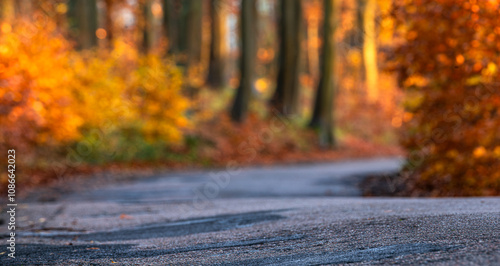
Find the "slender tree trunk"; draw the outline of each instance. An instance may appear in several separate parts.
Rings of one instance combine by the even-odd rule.
[[[108,48],[112,48],[113,42],[113,20],[112,16],[113,6],[113,1],[115,0],[105,0],[105,20],[104,18],[105,27],[107,34],[107,36],[106,34]]]
[[[202,32],[202,1],[198,0],[190,0],[190,5],[188,17],[188,24],[189,28],[187,33],[188,35],[188,64],[190,65],[194,63],[197,63],[201,61],[201,54]]]
[[[320,147],[333,147],[336,145],[336,141],[334,133],[334,125],[333,116],[336,81],[334,77],[336,72],[335,55],[335,42],[336,20],[336,0],[324,0],[324,38],[322,50],[322,56],[323,60],[321,68],[320,79],[315,100],[313,116],[310,123],[310,126],[318,129]]]
[[[211,41],[210,50],[209,67],[207,79],[207,83],[210,87],[220,89],[225,85],[225,64],[227,47],[226,46],[226,33],[227,35],[225,16],[225,11],[223,7],[224,1],[222,0],[211,0],[210,13],[212,21],[211,30]]]
[[[187,57],[188,45],[189,39],[188,41],[189,21],[188,17],[190,9],[191,0],[181,0],[181,4],[180,8],[178,26],[178,47],[177,51],[181,58],[179,58],[179,64],[186,65],[187,61],[186,59]]]
[[[147,53],[153,48],[155,40],[153,20],[152,8],[152,4],[153,0],[144,0],[141,7],[143,16],[142,18],[143,20],[143,27],[142,31],[143,35],[142,41],[142,45],[141,45],[143,53]]]
[[[163,0],[163,34],[167,39],[168,47],[167,54],[172,55],[177,53],[178,49],[178,21],[179,23],[178,17],[178,13],[176,9],[176,5],[177,1],[173,0]]]
[[[256,48],[256,21],[257,17],[256,2],[255,0],[242,0],[241,11],[241,30],[240,34],[241,42],[241,48],[240,71],[241,71],[240,84],[237,90],[230,114],[233,121],[238,122],[242,122],[244,119],[247,112],[251,95],[255,64]]]
[[[354,27],[353,32],[354,30],[352,45],[358,47],[362,47],[364,40],[365,35],[364,30],[364,12],[366,5],[367,0],[357,0],[356,13],[356,27]]]
[[[97,26],[97,9],[96,0],[70,0],[69,3],[70,12],[68,14],[70,17],[70,26],[74,31],[74,36],[78,43],[78,49],[89,49],[95,47],[97,44],[97,38],[96,34]]]
[[[358,2],[364,2],[358,7],[362,9],[363,14],[362,14],[363,42],[363,51],[364,75],[366,79],[366,84],[368,99],[371,102],[375,102],[379,98],[378,79],[377,50],[375,21],[376,17],[376,11],[377,5],[376,0],[361,0]]]
[[[201,34],[202,20],[202,1],[198,0],[183,0],[180,14],[179,33],[178,37],[179,39],[178,51],[181,56],[179,63],[189,68],[189,66],[199,62],[201,59],[201,46],[202,38]]]
[[[296,113],[297,109],[299,94],[299,76],[301,52],[302,30],[302,12],[301,0],[280,0],[281,7],[280,30],[280,48],[279,67],[276,90],[271,100],[271,104],[280,114],[288,115]]]

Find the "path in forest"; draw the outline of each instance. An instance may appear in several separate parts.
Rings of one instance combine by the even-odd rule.
[[[2,246],[0,265],[41,263],[65,265],[94,263],[105,264],[116,262],[122,264],[217,264],[240,265],[306,265],[348,263],[375,264],[379,263],[418,264],[423,263],[488,265],[500,263],[500,198],[458,198],[436,199],[382,198],[361,198],[358,185],[366,175],[395,173],[401,166],[403,160],[396,158],[379,159],[320,164],[248,168],[237,171],[203,171],[174,173],[65,194],[50,202],[30,201],[18,206],[16,212],[16,259],[7,258],[7,245]],[[8,238],[6,224],[2,224],[1,232],[4,243]],[[8,218],[3,210],[3,219]]]

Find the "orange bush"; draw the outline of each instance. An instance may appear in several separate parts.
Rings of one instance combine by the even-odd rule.
[[[401,84],[407,95],[405,120],[402,143],[409,152],[408,168],[415,192],[432,191],[432,195],[491,195],[500,193],[500,115],[498,111],[500,107],[500,76],[498,70],[500,63],[500,28],[498,24],[498,1],[434,0],[402,0],[397,2],[394,12],[402,42],[397,51],[397,66],[399,70]]]
[[[134,138],[142,144],[132,143],[128,140],[111,144],[117,146],[124,145],[135,146],[158,141],[165,145],[182,142],[183,136],[182,130],[190,125],[185,113],[190,103],[181,93],[183,82],[181,71],[173,64],[156,55],[143,56],[138,53],[137,49],[120,41],[116,41],[112,50],[78,52],[73,50],[71,43],[59,33],[54,22],[46,17],[39,16],[33,21],[16,20],[11,23],[1,22],[0,47],[0,126],[0,149],[17,149],[19,154],[23,154],[21,163],[35,164],[42,159],[46,164],[65,155],[69,147],[85,138],[87,133],[97,129],[104,135],[115,136],[128,131],[136,132]],[[111,148],[104,141],[94,151]]]
[[[74,108],[71,88],[73,72],[69,61],[70,51],[70,45],[57,31],[54,23],[41,19],[30,23],[23,21],[18,21],[12,25],[5,22],[1,24],[2,33],[0,35],[0,125],[0,147],[18,148],[29,152],[35,145],[50,145],[76,139],[79,135],[78,127],[82,125],[83,121],[77,114]]]

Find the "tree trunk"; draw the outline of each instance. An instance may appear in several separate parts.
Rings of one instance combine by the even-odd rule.
[[[202,20],[202,1],[198,0],[183,0],[182,3],[181,14],[179,26],[179,44],[178,49],[181,56],[180,60],[180,64],[188,67],[201,60],[201,46],[202,38],[201,34]]]
[[[334,98],[336,90],[336,81],[334,77],[336,73],[335,54],[336,13],[337,11],[336,0],[324,0],[324,38],[322,50],[322,56],[323,60],[320,73],[320,79],[315,100],[314,110],[312,118],[309,126],[318,129],[320,147],[334,147],[336,143],[334,132],[333,109],[334,111]]]
[[[178,49],[178,24],[179,22],[178,17],[178,13],[176,9],[176,1],[172,0],[163,0],[163,33],[165,38],[167,38],[168,47],[167,54],[172,55],[177,53]]]
[[[371,102],[375,102],[379,98],[378,79],[377,50],[375,20],[377,4],[375,0],[360,0],[360,2],[364,2],[357,8],[362,8],[363,14],[362,13],[363,41],[363,51],[364,75],[366,79],[366,84],[368,99]]]
[[[113,20],[112,16],[113,6],[113,1],[115,0],[105,0],[105,20],[104,18],[105,27],[107,34],[107,36],[106,34],[108,48],[112,49],[113,41]]]
[[[357,47],[362,47],[364,40],[365,35],[364,30],[364,12],[366,5],[367,0],[357,0],[356,13],[356,27],[354,27],[353,31],[352,46]]]
[[[232,120],[236,122],[242,122],[244,119],[247,112],[252,91],[252,87],[255,64],[256,48],[256,21],[257,17],[256,2],[255,0],[242,0],[241,9],[241,30],[240,34],[241,42],[241,51],[240,68],[241,74],[239,87],[237,89],[236,95],[230,112]]]
[[[143,20],[143,27],[142,31],[143,35],[142,41],[142,45],[141,45],[143,54],[144,53],[146,53],[150,52],[154,45],[155,39],[153,20],[152,8],[152,4],[153,0],[144,0],[141,7],[143,16],[142,18]]]
[[[202,27],[202,1],[198,0],[190,0],[190,5],[188,19],[188,27],[189,25],[188,34],[188,63],[189,65],[200,62],[201,60]]]
[[[301,0],[280,0],[281,9],[280,28],[280,48],[279,67],[276,90],[271,100],[271,105],[280,113],[286,115],[296,114],[299,95],[299,77],[301,50],[302,32],[302,13]]]
[[[188,40],[189,20],[188,18],[191,2],[190,0],[181,0],[181,4],[180,8],[178,26],[178,48],[177,52],[181,57],[178,63],[185,65],[187,61],[186,59],[186,55],[188,48]]]
[[[227,49],[226,44],[226,39],[227,29],[225,18],[225,11],[223,6],[224,2],[223,0],[211,0],[210,13],[212,21],[211,30],[211,41],[210,50],[209,67],[207,79],[207,84],[214,89],[221,89],[225,84],[225,63]]]
[[[71,17],[69,19],[70,27],[73,29],[75,38],[77,41],[79,49],[89,49],[95,47],[97,44],[97,38],[96,34],[97,26],[97,9],[96,0],[70,0],[69,3],[70,12],[67,14]]]

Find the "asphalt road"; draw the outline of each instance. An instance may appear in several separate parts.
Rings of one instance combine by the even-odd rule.
[[[1,248],[0,265],[28,264],[87,265],[91,264],[142,265],[170,264],[201,265],[274,265],[383,264],[500,265],[500,198],[457,198],[435,199],[385,198],[361,198],[358,183],[368,174],[394,173],[401,165],[401,159],[382,159],[326,164],[176,173],[65,194],[50,202],[29,201],[18,205],[16,209],[16,259],[7,257],[8,251],[5,243]],[[3,244],[7,240],[6,209],[2,213],[4,223],[0,228]]]

